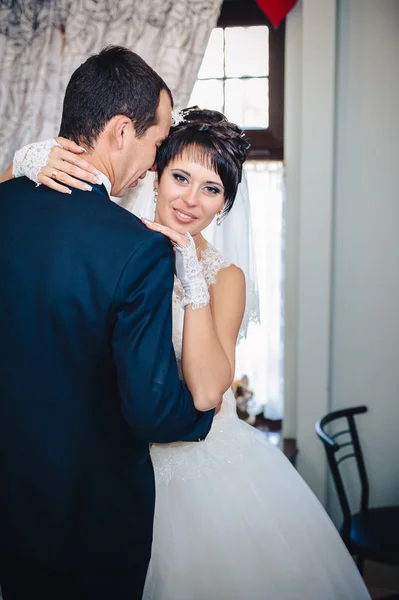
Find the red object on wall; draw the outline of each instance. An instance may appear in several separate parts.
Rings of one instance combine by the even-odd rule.
[[[298,0],[256,0],[259,7],[266,15],[270,20],[275,28],[277,28],[281,22],[295,5]]]

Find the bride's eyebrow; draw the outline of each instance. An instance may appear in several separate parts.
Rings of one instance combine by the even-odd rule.
[[[209,184],[217,186],[223,189],[224,189],[224,187],[222,183],[213,181],[208,181],[204,183]]]
[[[174,167],[173,170],[177,170],[181,172],[182,173],[183,173],[189,177],[191,177],[191,174],[183,169],[182,169],[178,167]]]

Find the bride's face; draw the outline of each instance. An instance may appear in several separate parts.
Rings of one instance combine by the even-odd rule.
[[[158,190],[158,196],[155,220],[161,224],[169,227],[181,233],[189,232],[194,236],[198,234],[210,224],[217,213],[223,209],[224,203],[224,187],[219,175],[214,171],[193,160],[192,158],[184,155],[175,159],[166,166],[159,181],[154,183]]]

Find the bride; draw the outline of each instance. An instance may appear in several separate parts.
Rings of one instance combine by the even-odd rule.
[[[151,450],[156,480],[156,503],[152,554],[143,599],[149,600],[367,600],[369,596],[361,576],[335,528],[320,503],[281,451],[267,441],[264,435],[237,417],[235,400],[230,386],[234,376],[235,348],[245,307],[245,283],[243,273],[205,240],[201,232],[216,218],[218,224],[227,217],[234,203],[247,147],[242,131],[215,111],[187,109],[171,130],[169,137],[159,149],[153,199],[147,198],[146,206],[155,209],[155,219],[142,218],[148,227],[169,237],[176,248],[177,264],[183,247],[191,246],[193,268],[199,269],[199,279],[206,284],[198,293],[195,306],[184,307],[185,291],[178,279],[175,283],[173,302],[173,341],[181,372],[198,404],[205,395],[223,396],[223,401],[206,440],[200,443],[153,444]],[[39,181],[63,191],[68,189],[60,181],[75,188],[85,185],[65,173],[74,173],[90,182],[92,174],[72,170],[70,163],[90,169],[86,162],[64,149],[53,149],[48,164],[40,172]],[[71,142],[58,140],[76,154],[83,151]],[[210,304],[204,291],[209,290]]]

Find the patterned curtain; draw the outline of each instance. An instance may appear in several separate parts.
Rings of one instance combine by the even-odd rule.
[[[184,107],[189,99],[212,28],[216,25],[222,0],[0,0],[0,148],[0,173],[9,164],[16,149],[30,142],[56,136],[59,128],[64,91],[72,72],[90,55],[111,44],[126,46],[141,55],[165,80],[172,90],[176,106]]]

